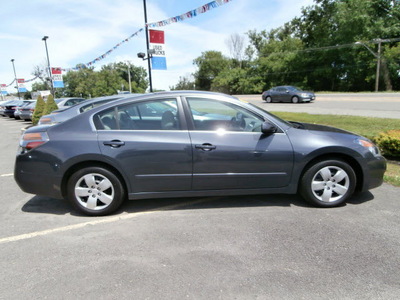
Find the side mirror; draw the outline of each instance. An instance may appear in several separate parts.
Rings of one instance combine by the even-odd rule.
[[[262,125],[261,131],[263,131],[261,132],[267,135],[273,134],[273,133],[277,132],[277,127],[270,123],[266,121],[266,123],[265,121]]]

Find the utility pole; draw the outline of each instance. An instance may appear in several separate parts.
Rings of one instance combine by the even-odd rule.
[[[378,52],[376,53],[370,48],[365,44],[359,41],[354,44],[357,45],[361,45],[365,47],[371,54],[377,58],[376,80],[375,85],[375,92],[378,92],[379,90],[379,81],[380,71],[381,53],[381,43],[384,42],[389,41],[387,40],[383,40],[379,38],[378,39],[374,40],[378,42]]]
[[[380,73],[381,55],[381,44],[382,40],[380,39],[378,39],[378,52],[376,58],[377,56],[377,66],[376,77],[375,92],[378,92],[379,90],[379,77]]]

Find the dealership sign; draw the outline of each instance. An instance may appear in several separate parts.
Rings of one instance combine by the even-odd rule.
[[[6,89],[7,85],[5,84],[1,84],[0,86],[1,94],[6,95],[8,94]]]
[[[24,79],[17,79],[18,85],[18,91],[21,92],[27,92],[27,90],[25,86],[25,82]]]
[[[52,77],[53,83],[53,87],[56,88],[62,88],[64,87],[62,75],[62,71],[61,68],[51,68]]]
[[[152,69],[159,70],[165,70],[167,69],[165,53],[164,31],[158,30],[149,29],[150,41],[150,52],[152,55],[151,57]]]

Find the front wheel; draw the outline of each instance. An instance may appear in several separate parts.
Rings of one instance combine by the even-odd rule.
[[[118,177],[112,172],[107,169],[100,167],[87,167],[75,172],[68,181],[67,190],[67,197],[76,209],[88,215],[97,216],[106,215],[116,211],[122,203],[125,196],[125,192],[122,184]]]
[[[292,103],[299,103],[299,98],[297,96],[293,96],[292,99]]]
[[[310,167],[304,174],[300,182],[300,193],[305,200],[319,207],[334,207],[339,205],[349,199],[355,190],[356,180],[356,176],[354,170],[346,162],[339,160],[325,160],[317,163]]]

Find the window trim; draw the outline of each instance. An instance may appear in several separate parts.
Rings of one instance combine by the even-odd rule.
[[[183,131],[188,130],[187,124],[181,98],[180,96],[171,96],[167,97],[163,96],[165,97],[161,97],[143,100],[133,101],[131,100],[123,103],[119,103],[119,104],[112,107],[109,107],[97,112],[92,115],[92,120],[94,127],[96,131],[155,131],[161,131],[163,132],[167,130],[159,129],[120,129],[118,109],[125,106],[134,105],[139,105],[148,102],[152,102],[173,100],[176,101],[177,106],[178,120],[180,127],[179,129],[169,130],[167,131]],[[115,116],[117,129],[111,129],[97,128],[97,127],[94,121],[95,118],[99,118],[99,115],[108,110],[114,110],[114,114]]]

